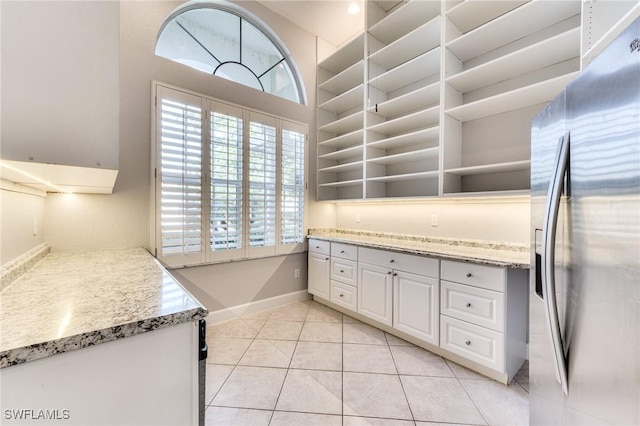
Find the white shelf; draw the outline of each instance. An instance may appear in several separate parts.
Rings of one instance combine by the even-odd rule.
[[[364,101],[364,84],[360,84],[360,85],[339,95],[320,105],[319,108],[328,111],[335,113],[338,113],[346,111],[359,105],[362,106]]]
[[[507,92],[449,109],[446,113],[459,121],[464,122],[486,117],[550,101],[557,95],[558,95],[577,73],[575,72]]]
[[[527,2],[529,0],[506,0],[498,1],[476,0],[466,0],[451,9],[446,14],[447,16],[463,34],[502,15]]]
[[[531,160],[520,160],[522,161],[517,161],[484,165],[464,167],[445,170],[445,173],[461,176],[500,173],[522,171],[530,169]]]
[[[364,111],[360,111],[353,114],[343,118],[337,120],[322,126],[318,128],[319,131],[328,132],[328,133],[345,134],[353,131],[363,127],[363,123]]]
[[[581,5],[579,1],[572,0],[562,1],[533,0],[508,13],[449,42],[446,47],[462,61],[477,57],[494,49],[507,44],[543,29],[555,23],[579,14]]]
[[[386,69],[390,69],[422,54],[440,45],[440,37],[441,21],[439,16],[428,22],[402,37],[370,55],[369,60],[377,64]]]
[[[365,38],[364,33],[358,36],[334,53],[318,64],[319,67],[328,71],[333,74],[337,74],[350,67],[364,58],[364,42]]]
[[[343,148],[352,146],[357,144],[361,144],[363,140],[363,136],[364,132],[363,129],[358,129],[351,132],[340,136],[323,141],[318,143],[318,146],[339,148]]]
[[[400,7],[375,24],[370,27],[368,32],[382,42],[388,44],[420,26],[426,21],[440,14],[440,1],[411,0],[404,5]]]
[[[437,147],[432,148],[420,149],[418,150],[380,157],[368,159],[366,163],[371,163],[384,165],[391,164],[395,164],[413,161],[418,161],[437,157],[439,153],[439,148]]]
[[[338,95],[359,85],[359,84],[363,84],[364,72],[364,60],[360,60],[360,61],[351,66],[323,83],[320,84],[318,88],[324,90],[333,94]]]
[[[319,172],[323,172],[340,173],[359,170],[363,170],[363,165],[361,161],[357,161],[359,162],[354,162],[342,164],[326,167],[319,169]]]
[[[354,179],[356,180],[339,181],[335,182],[324,183],[317,185],[320,187],[345,187],[362,185],[363,179]]]
[[[416,90],[380,103],[368,110],[386,118],[397,116],[401,114],[438,103],[440,94],[440,83],[436,82],[427,86],[424,86]]]
[[[440,46],[415,58],[381,74],[380,76],[370,79],[369,84],[374,87],[384,92],[389,92],[408,85],[411,83],[431,75],[438,73],[440,68]]]
[[[388,182],[403,181],[424,179],[437,178],[439,173],[438,171],[427,171],[425,172],[421,172],[393,175],[377,177],[368,178],[367,181],[376,182]]]
[[[583,68],[585,67],[615,39],[619,36],[621,32],[640,16],[640,2],[632,6],[629,11],[620,18],[612,28],[611,28],[599,39],[595,43],[583,56]],[[629,2],[630,6],[633,2]]]
[[[449,77],[446,82],[460,92],[464,93],[521,75],[533,70],[540,69],[576,57],[580,56],[580,27],[573,29],[496,59]]]
[[[436,141],[436,145],[438,138],[440,129],[438,125],[430,128],[420,130],[380,140],[367,143],[368,147],[383,149],[390,149],[420,144],[429,141]]]
[[[318,156],[319,159],[328,160],[343,160],[357,157],[358,156],[362,157],[363,146],[361,145],[360,145],[332,152],[322,155]]]
[[[440,106],[436,104],[436,106],[399,117],[394,119],[370,126],[367,130],[380,134],[388,136],[424,127],[438,123],[440,111]]]

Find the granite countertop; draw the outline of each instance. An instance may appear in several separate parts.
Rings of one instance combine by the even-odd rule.
[[[30,269],[5,287],[0,294],[0,368],[6,367],[50,356],[55,354],[98,344],[169,326],[203,318],[207,315],[207,310],[192,296],[143,248],[131,249],[54,253],[46,255]]]
[[[437,238],[431,237],[403,234],[337,229],[309,229],[308,238],[339,242],[372,248],[376,248],[410,254],[433,257],[448,260],[452,260],[519,269],[530,269],[529,245],[521,244],[475,240]]]

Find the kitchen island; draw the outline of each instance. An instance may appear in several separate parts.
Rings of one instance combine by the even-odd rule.
[[[42,424],[44,419],[61,424],[198,424],[198,321],[207,315],[206,309],[194,298],[143,248],[55,253],[49,254],[3,289],[0,296],[0,367],[2,424]]]

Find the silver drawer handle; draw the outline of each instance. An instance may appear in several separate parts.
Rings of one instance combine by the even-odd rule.
[[[468,273],[467,272],[466,277],[470,278],[468,277],[472,277],[472,273]]]
[[[466,302],[466,307],[469,308],[473,305],[469,302],[467,304]]]
[[[466,340],[468,341],[465,341],[465,343],[467,346],[471,345],[471,341],[470,340]]]

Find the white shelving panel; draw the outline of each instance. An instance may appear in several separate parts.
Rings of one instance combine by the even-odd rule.
[[[373,158],[368,159],[367,162],[370,163],[385,165],[390,164],[397,164],[406,162],[411,161],[417,161],[424,160],[430,158],[437,158],[438,154],[439,148],[435,147],[435,148],[418,149],[418,150]]]
[[[423,128],[438,122],[440,110],[439,105],[428,109],[419,111],[377,124],[369,127],[368,130],[379,134],[389,136],[404,133],[408,130]]]
[[[462,2],[447,11],[447,16],[461,33],[465,33],[478,27],[502,15],[527,2],[529,0],[463,0]]]
[[[368,147],[380,149],[393,149],[411,146],[415,146],[421,144],[430,145],[437,144],[440,131],[439,125],[433,127],[419,130],[379,140],[374,140],[367,143]]]
[[[326,147],[338,149],[347,148],[351,147],[358,144],[362,144],[364,132],[361,128],[354,131],[320,142],[318,142],[318,147]]]
[[[364,72],[364,60],[361,60],[337,75],[335,75],[319,85],[318,88],[337,95],[342,93],[362,83]]]
[[[391,69],[418,56],[440,45],[440,40],[441,22],[440,17],[436,17],[408,34],[375,52],[368,57],[370,61],[386,69]]]
[[[579,1],[559,1],[531,0],[531,1],[477,28],[462,35],[447,43],[446,47],[461,60],[465,61],[517,40],[548,27],[552,23],[556,23],[579,14],[581,5]]]
[[[324,172],[340,173],[352,171],[362,170],[363,166],[361,161],[352,162],[348,163],[340,164],[333,166],[325,167],[318,170]]]
[[[437,73],[439,72],[440,64],[440,48],[437,47],[394,68],[387,71],[381,70],[380,74],[370,77],[369,85],[383,92],[389,92],[403,87],[409,84]]]
[[[460,121],[464,122],[486,117],[550,101],[574,78],[577,72],[561,76],[490,97],[449,109],[446,113]]]
[[[477,175],[482,174],[515,172],[529,170],[530,168],[530,160],[522,160],[520,161],[515,161],[511,162],[465,167],[445,170],[446,173],[462,176]]]
[[[340,150],[333,151],[326,154],[320,155],[319,154],[318,159],[324,160],[328,160],[339,161],[360,157],[362,160],[363,145],[357,145],[352,147]]]
[[[373,112],[383,117],[388,118],[395,117],[401,114],[409,112],[432,105],[438,104],[440,92],[440,83],[436,82],[399,96],[387,100],[379,103],[369,109],[369,111]]]
[[[385,44],[389,44],[422,25],[440,14],[440,2],[436,1],[410,0],[405,4],[394,9],[382,19],[377,22],[370,25],[368,32]]]
[[[322,132],[333,133],[338,135],[342,135],[362,128],[363,123],[364,111],[360,111],[320,126],[318,130]]]
[[[353,187],[361,187],[362,185],[363,179],[354,179],[352,180],[337,181],[335,182],[322,183],[317,186],[321,187],[328,188]]]
[[[364,85],[361,84],[351,89],[346,91],[319,105],[318,108],[327,111],[335,113],[341,113],[362,104],[363,103],[364,89]]]
[[[550,38],[546,39],[522,49],[500,57],[454,75],[446,79],[447,83],[460,92],[464,93],[500,82],[526,73],[532,70],[543,68],[579,56],[580,46],[580,28],[577,27]]]
[[[420,172],[403,174],[395,175],[390,175],[378,177],[368,178],[368,181],[377,182],[390,182],[405,181],[422,179],[433,178],[438,178],[438,171],[430,171],[428,172]]]

